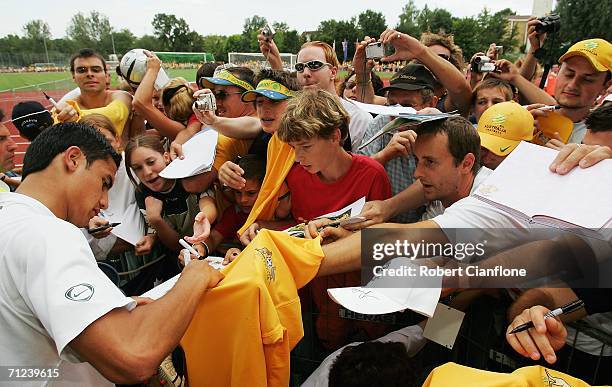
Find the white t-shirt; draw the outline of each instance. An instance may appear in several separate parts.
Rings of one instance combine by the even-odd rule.
[[[122,222],[122,224],[114,228],[113,232],[120,232],[122,228],[135,226],[121,221],[125,219],[131,219],[142,216],[136,201],[135,186],[128,177],[123,154],[123,158],[115,176],[114,184],[108,193],[108,208],[100,213],[111,222]],[[89,234],[86,229],[81,229],[86,238],[96,258],[100,260],[105,259],[111,250],[117,240],[117,236],[112,233],[103,239],[98,239]],[[144,228],[141,233],[144,237]]]
[[[445,208],[441,201],[436,200],[427,204],[425,213],[422,216],[421,220],[428,220],[433,218],[444,213]],[[478,187],[492,172],[492,170],[482,165],[474,179],[470,192],[470,196]]]
[[[351,149],[355,152],[362,142],[365,132],[373,118],[369,113],[361,109],[349,101],[343,98],[339,98],[344,108],[348,113],[350,117],[349,127],[349,131],[351,139]]]
[[[0,365],[59,368],[60,379],[53,381],[20,382],[18,386],[35,386],[60,385],[89,386],[112,385],[97,372],[89,363],[83,363],[67,345],[93,322],[115,308],[125,307],[130,310],[136,306],[135,300],[125,296],[98,268],[94,257],[84,237],[77,227],[58,218],[43,204],[27,196],[15,193],[0,193],[0,349]]]
[[[411,357],[415,356],[423,347],[427,341],[423,335],[423,329],[418,325],[412,325],[393,332],[373,341],[386,342],[399,342],[405,345],[408,355]],[[346,347],[353,346],[361,344],[361,342],[354,342],[340,348],[328,356],[300,387],[327,387],[328,383],[330,368],[335,360]]]
[[[576,143],[580,144],[582,141],[586,133],[586,124],[584,120],[581,121],[573,123],[573,130],[568,140],[568,143]]]

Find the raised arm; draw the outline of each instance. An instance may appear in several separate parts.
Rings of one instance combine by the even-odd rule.
[[[457,108],[463,116],[468,116],[471,102],[471,89],[463,74],[448,61],[440,57],[427,47],[410,35],[404,34],[392,29],[388,29],[381,34],[380,40],[385,44],[392,44],[395,48],[395,53],[390,56],[383,58],[383,61],[408,60],[416,59],[428,68],[436,77],[448,92],[448,96],[445,103],[445,108],[448,112]]]
[[[146,65],[147,67],[146,72],[134,95],[133,106],[137,113],[146,119],[149,124],[159,131],[160,134],[173,140],[177,134],[186,127],[181,123],[170,119],[152,104],[154,85],[157,75],[161,66],[161,62],[156,55],[147,51],[144,51],[148,57]]]

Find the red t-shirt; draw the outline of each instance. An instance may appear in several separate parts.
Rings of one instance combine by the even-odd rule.
[[[307,171],[298,163],[293,166],[286,179],[291,195],[291,211],[294,219],[302,218],[308,220],[330,212],[336,211],[352,203],[365,196],[367,201],[387,199],[392,196],[391,186],[386,172],[382,165],[369,157],[361,155],[352,154],[352,164],[347,174],[334,183],[324,183],[316,174],[312,174]]]
[[[316,174],[311,174],[297,163],[293,166],[286,179],[291,195],[292,212],[294,219],[302,218],[308,220],[327,213],[339,210],[365,196],[367,201],[387,199],[392,196],[391,186],[386,172],[381,164],[367,156],[351,154],[352,158],[352,164],[346,175],[334,183],[329,184],[323,183]],[[350,273],[327,276],[313,279],[308,286],[300,291],[300,295],[303,305],[308,305],[311,296],[318,313],[315,319],[317,335],[321,343],[325,348],[334,350],[354,340],[356,332],[364,332],[370,340],[384,335],[386,327],[382,324],[373,324],[368,322],[347,320],[339,317],[339,305],[335,304],[327,295],[328,288],[360,285],[360,271]]]
[[[241,211],[236,212],[236,206],[232,205],[225,210],[222,215],[221,218],[217,224],[214,229],[222,235],[226,239],[232,240],[236,238],[236,234],[239,229],[245,222],[247,220],[248,214]]]

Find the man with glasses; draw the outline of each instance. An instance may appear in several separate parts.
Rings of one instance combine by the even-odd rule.
[[[336,96],[335,81],[339,66],[339,62],[335,53],[331,46],[326,43],[319,41],[305,42],[299,52],[295,66],[298,81],[304,89],[319,89],[327,91]],[[341,103],[350,116],[349,132],[350,144],[345,143],[345,150],[350,145],[349,149],[356,151],[362,140],[367,127],[372,120],[370,114],[362,110],[347,100],[340,98]]]
[[[130,94],[124,91],[117,90],[113,91],[106,89],[108,76],[106,62],[100,54],[91,49],[85,49],[81,50],[71,58],[70,69],[73,79],[80,91],[80,95],[76,97],[57,104],[54,117],[58,122],[78,121],[82,116],[95,113],[104,115],[110,119],[120,136],[126,126],[129,126],[128,120],[130,116],[132,98]]]

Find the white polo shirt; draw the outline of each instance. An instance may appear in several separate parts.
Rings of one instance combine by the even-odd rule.
[[[112,384],[101,376],[89,363],[83,363],[67,345],[90,324],[113,309],[121,307],[132,309],[137,305],[134,300],[125,296],[98,268],[95,259],[85,238],[78,228],[67,222],[59,219],[43,204],[27,196],[15,193],[0,193],[0,349],[0,365],[9,366],[59,368],[60,379],[53,381],[39,381],[19,382],[18,386],[42,386],[53,385],[96,386]]]
[[[365,132],[373,118],[369,113],[361,109],[351,102],[343,98],[339,98],[341,103],[350,116],[349,129],[351,140],[351,149],[356,152],[363,139]]]

